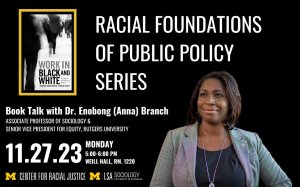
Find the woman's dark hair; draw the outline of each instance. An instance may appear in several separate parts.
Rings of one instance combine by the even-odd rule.
[[[228,112],[227,116],[224,122],[227,129],[231,129],[237,124],[241,111],[241,97],[237,83],[234,77],[229,73],[225,71],[215,71],[206,75],[199,80],[195,87],[191,97],[187,115],[187,124],[192,124],[196,122],[197,121],[201,122],[201,117],[198,112],[197,102],[200,88],[205,80],[210,79],[216,79],[220,80],[223,85],[224,86],[229,105]]]

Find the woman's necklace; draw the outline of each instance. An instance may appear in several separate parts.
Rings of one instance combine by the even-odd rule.
[[[223,149],[227,135],[226,131],[225,133],[224,138],[221,148],[221,149],[217,162],[214,172],[214,176],[213,176],[212,180],[211,180],[209,172],[208,167],[206,156],[205,147],[204,143],[203,132],[202,133],[202,138],[203,148],[204,152],[203,150],[205,160],[206,168],[209,181],[210,182],[209,187],[215,187],[215,183],[214,185],[216,171],[221,157]]]

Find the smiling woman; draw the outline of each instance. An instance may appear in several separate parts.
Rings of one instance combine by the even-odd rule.
[[[226,114],[223,119],[224,125],[229,129],[233,128],[236,125],[241,112],[241,97],[238,86],[236,80],[232,76],[232,75],[227,72],[213,72],[208,74],[198,81],[195,87],[190,101],[190,105],[188,111],[188,115],[187,124],[192,124],[196,122],[196,121],[200,121],[203,116],[199,113],[204,111],[201,108],[201,106],[209,108],[210,107],[209,102],[214,102],[213,107],[220,107],[220,104],[229,106],[222,108],[225,110]],[[207,105],[203,105],[204,102]],[[199,105],[200,109],[199,111]]]
[[[216,79],[208,79],[203,82],[203,83],[200,89],[197,103],[198,107],[198,111],[200,115],[204,119],[202,123],[207,122],[214,124],[222,123],[224,118],[226,118],[228,107],[228,103],[226,97],[226,93],[223,91],[225,90],[220,80]]]
[[[195,187],[206,186],[213,187],[217,186],[228,187],[258,187],[260,180],[264,182],[266,186],[275,187],[291,187],[292,183],[285,173],[276,162],[266,148],[257,134],[252,132],[246,131],[235,127],[238,121],[241,111],[241,97],[236,80],[230,73],[223,71],[218,72],[212,72],[204,76],[196,85],[190,101],[190,105],[188,111],[187,125],[173,130],[169,131],[162,146],[150,185],[152,187],[157,186],[172,187],[191,186]]]

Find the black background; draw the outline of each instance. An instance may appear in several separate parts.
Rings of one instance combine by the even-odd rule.
[[[4,172],[21,171],[140,171],[143,180],[138,182],[123,181],[123,183],[98,181],[71,182],[63,181],[44,182],[64,186],[68,184],[86,186],[98,186],[102,185],[111,186],[148,186],[150,182],[160,148],[168,130],[185,125],[187,107],[192,91],[197,81],[205,74],[214,70],[227,70],[237,79],[242,96],[242,114],[238,126],[243,129],[257,132],[270,152],[278,163],[291,179],[295,187],[299,185],[295,170],[297,163],[298,134],[297,132],[299,107],[297,69],[296,49],[292,45],[297,44],[295,34],[294,12],[290,9],[292,5],[273,4],[265,5],[255,2],[248,4],[224,4],[199,2],[195,3],[186,2],[162,5],[158,4],[141,2],[129,4],[120,4],[115,2],[107,4],[84,1],[72,1],[50,0],[48,1],[11,1],[6,12],[1,12],[4,23],[1,54],[3,60],[1,78],[2,82],[1,116],[1,180],[4,186],[13,186],[29,184],[40,186],[44,181],[24,182],[4,181]],[[77,48],[78,74],[77,79],[78,93],[76,97],[56,96],[18,96],[18,12],[19,8],[34,8],[45,9],[50,8],[77,9]],[[104,117],[92,118],[96,123],[108,125],[129,125],[129,133],[94,133],[88,134],[78,133],[5,133],[5,106],[17,107],[40,106],[45,108],[55,106],[66,106],[75,107],[82,106],[109,107],[120,106],[127,107],[144,106],[156,108],[165,106],[169,108],[169,116],[112,117],[108,118]],[[193,15],[214,16],[218,15],[261,16],[262,33],[256,34],[103,34],[96,34],[96,15],[109,16],[147,16],[147,26],[151,28],[155,15]],[[114,140],[118,153],[124,158],[136,158],[136,164],[132,166],[112,166],[102,165],[98,166],[79,164],[8,164],[5,146],[9,143],[21,143],[28,146],[35,142],[41,143],[50,141],[54,145],[63,142],[71,143],[76,142],[84,144],[85,140]],[[170,63],[134,62],[119,62],[116,54],[111,62],[96,62],[95,53],[96,44],[122,44],[169,44],[178,45],[184,43],[234,44],[231,62],[179,62],[175,60]],[[143,72],[147,74],[147,91],[97,91],[95,74],[106,72],[133,73]]]

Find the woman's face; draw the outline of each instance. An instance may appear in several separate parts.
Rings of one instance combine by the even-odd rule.
[[[212,78],[208,79],[206,79],[201,86],[199,91],[198,102],[197,100],[198,111],[203,121],[212,124],[218,124],[223,123],[227,115],[228,109],[228,102],[226,93],[223,85],[220,80]]]

